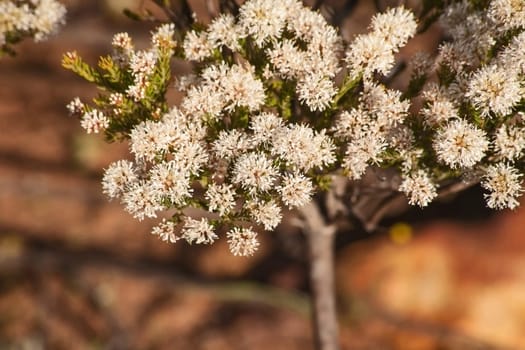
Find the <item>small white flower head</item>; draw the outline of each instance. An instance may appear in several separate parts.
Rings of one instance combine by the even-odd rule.
[[[217,184],[213,182],[208,186],[205,197],[208,202],[208,210],[212,212],[218,212],[221,217],[226,215],[230,213],[234,208],[236,204],[235,197],[235,193],[233,187],[230,185],[225,183],[221,184]]]
[[[204,85],[200,86],[193,86],[188,89],[187,94],[181,103],[181,106],[187,115],[193,115],[202,119],[203,120],[217,120],[220,115],[222,114],[224,105],[224,97],[218,90],[218,86],[211,86]]]
[[[280,37],[281,33],[284,28],[286,23],[287,11],[283,5],[278,6],[273,0],[248,0],[239,8],[239,25],[242,29],[245,35],[253,37],[256,45],[261,47],[269,41]]]
[[[281,209],[274,200],[272,200],[265,202],[258,200],[251,200],[246,203],[246,207],[248,210],[253,220],[258,223],[263,225],[265,229],[269,231],[273,229],[278,226],[282,219]]]
[[[292,10],[291,16],[287,19],[288,23],[288,29],[294,32],[297,37],[309,43],[325,29],[328,25],[325,19],[319,12],[315,12],[306,7],[305,8],[301,3],[297,8]]]
[[[79,97],[76,97],[66,106],[67,108],[70,116],[82,116],[85,112],[85,106],[83,102],[82,103]]]
[[[188,172],[181,168],[179,162],[172,160],[173,161],[159,163],[152,168],[149,173],[150,179],[150,186],[155,189],[158,194],[161,198],[167,198],[173,204],[177,206],[184,206],[186,198],[190,197],[192,193]]]
[[[254,75],[255,70],[253,66],[246,64],[245,66],[233,65],[225,75],[221,76],[219,82],[222,94],[227,102],[228,101],[227,105],[224,107],[226,111],[231,111],[238,107],[242,106],[247,107],[249,111],[256,111],[265,103],[265,95],[263,83],[258,79]]]
[[[451,101],[443,99],[433,102],[428,103],[426,107],[421,110],[422,115],[426,124],[431,127],[435,127],[441,125],[450,120],[459,118],[458,112],[455,106]]]
[[[297,84],[297,92],[299,100],[303,103],[306,104],[311,111],[323,111],[331,105],[334,97],[337,93],[336,87],[331,79],[315,74],[310,74],[303,77]]]
[[[345,140],[353,139],[365,123],[367,125],[370,119],[366,114],[366,112],[359,108],[354,108],[350,110],[344,111],[338,116],[337,115],[337,120],[334,124],[333,129],[335,137]]]
[[[371,33],[357,36],[353,42],[350,45],[346,53],[345,61],[349,70],[349,74],[354,78],[358,77],[362,73],[365,78],[371,78],[372,74],[377,71],[385,76],[393,68],[395,61],[394,53],[392,48],[384,44],[383,38],[373,32]]]
[[[174,37],[175,33],[175,25],[172,23],[168,23],[162,25],[155,30],[152,34],[152,42],[154,46],[157,50],[167,50],[171,51],[175,48],[177,44],[173,37]]]
[[[470,82],[466,95],[470,99],[472,103],[481,113],[484,117],[488,116],[491,111],[498,115],[506,116],[510,113],[513,106],[519,102],[523,97],[525,90],[521,87],[520,82],[515,75],[506,73],[508,72],[504,69],[491,64],[482,68],[475,73]]]
[[[413,13],[403,7],[398,7],[387,10],[386,12],[375,15],[372,20],[371,27],[372,31],[383,39],[385,45],[395,49],[405,45],[409,39],[416,34],[417,24],[416,19]]]
[[[231,160],[235,157],[245,152],[250,149],[251,145],[250,139],[247,134],[243,131],[239,129],[232,129],[230,130],[224,130],[220,131],[218,136],[216,140],[212,143],[213,150],[217,156],[223,159],[227,160]]]
[[[36,42],[44,40],[50,35],[54,34],[58,31],[59,27],[65,23],[66,8],[60,2],[53,0],[32,0],[33,5],[35,5],[34,13],[32,19],[31,29],[35,32],[34,39]]]
[[[525,2],[522,0],[492,0],[489,5],[488,14],[491,19],[504,30],[509,30],[515,28],[525,28]]]
[[[186,33],[186,35],[183,44],[184,54],[186,59],[196,61],[201,61],[211,56],[213,52],[213,47],[212,43],[208,39],[207,33],[203,32],[190,31]]]
[[[274,134],[279,132],[283,127],[283,119],[276,114],[267,112],[262,113],[258,114],[251,117],[250,128],[253,133],[252,138],[254,145],[265,144],[270,142]]]
[[[98,133],[105,130],[109,125],[110,121],[101,111],[94,109],[88,112],[87,112],[82,116],[81,125],[86,131],[87,134],[94,133]]]
[[[166,144],[169,144],[169,139],[167,139],[165,133],[160,133],[159,123],[147,120],[135,126],[131,132],[130,137],[130,149],[137,159],[142,159],[152,161],[157,155],[160,149],[164,149]]]
[[[295,46],[294,41],[287,39],[281,40],[283,41],[276,42],[273,48],[267,51],[268,58],[274,68],[282,78],[294,78],[301,77],[306,67],[305,68],[306,53]]]
[[[125,210],[129,212],[135,218],[141,221],[146,217],[153,218],[157,218],[157,212],[163,209],[163,207],[160,202],[160,194],[157,189],[148,182],[144,181],[138,181],[131,184],[127,190],[122,196],[122,202],[125,206]]]
[[[501,67],[505,67],[505,69],[510,72],[508,74],[521,75],[525,74],[525,55],[522,53],[525,52],[525,30],[512,39],[508,46],[503,49],[503,51],[498,54],[496,64]],[[515,73],[511,73],[512,70]]]
[[[131,57],[130,64],[130,70],[132,74],[136,77],[146,77],[153,73],[158,57],[157,53],[153,51],[139,51],[134,53]]]
[[[108,101],[111,106],[113,106],[112,112],[117,115],[121,114],[123,105],[124,105],[125,101],[125,97],[122,93],[114,92],[116,93],[111,93],[109,96]]]
[[[164,242],[174,243],[181,239],[181,237],[177,236],[175,232],[176,226],[174,222],[163,219],[161,223],[153,227],[151,233],[157,236]]]
[[[180,168],[184,170],[187,173],[193,175],[199,175],[207,164],[209,159],[209,155],[207,151],[202,144],[196,143],[187,143],[179,146],[176,152],[171,154],[171,155]]]
[[[440,129],[436,135],[433,143],[433,147],[439,160],[452,168],[464,168],[471,167],[480,161],[484,157],[489,145],[485,132],[464,120],[460,119],[452,121]]]
[[[400,124],[393,128],[391,128],[386,136],[389,145],[397,151],[401,153],[404,153],[413,151],[414,144],[416,139],[413,131],[408,125]]]
[[[379,155],[385,150],[388,145],[387,140],[376,132],[377,131],[369,130],[372,132],[366,132],[361,136],[364,136],[351,141],[347,145],[345,155],[343,159],[343,168],[347,173],[348,177],[354,180],[360,179],[365,172],[370,163],[379,163],[380,160]]]
[[[496,130],[494,141],[494,147],[497,153],[503,158],[507,160],[513,160],[521,158],[523,156],[523,152],[525,148],[525,131],[522,127],[502,125],[501,127]]]
[[[214,242],[218,237],[215,232],[215,229],[206,218],[201,218],[200,220],[196,220],[190,217],[186,217],[181,233],[182,238],[183,238],[190,244],[194,243],[201,244],[210,244]]]
[[[522,184],[522,174],[515,168],[504,163],[499,163],[494,165],[489,166],[481,182],[481,186],[490,192],[485,197],[488,207],[495,209],[506,209],[504,208],[515,209],[519,204],[518,199],[521,195],[523,191]]]
[[[115,49],[124,51],[125,52],[129,53],[133,51],[134,50],[134,46],[131,38],[127,32],[121,32],[123,33],[118,33],[113,36],[112,45]]]
[[[233,255],[238,256],[252,256],[259,247],[259,243],[257,239],[257,234],[250,228],[243,228],[235,227],[227,232],[227,236],[230,250]]]
[[[303,174],[299,173],[289,174],[283,176],[280,186],[277,189],[281,196],[282,202],[289,207],[289,209],[300,207],[305,205],[310,202],[314,189],[313,185],[310,179],[306,178]]]
[[[258,152],[252,152],[241,155],[236,161],[233,170],[233,182],[240,185],[251,194],[258,192],[266,192],[273,188],[276,179],[278,175],[278,171],[266,154]]]
[[[207,32],[207,38],[211,46],[215,48],[219,48],[224,45],[233,51],[237,51],[241,48],[239,42],[242,36],[242,33],[240,29],[235,23],[234,17],[230,14],[222,14],[214,19],[209,26]]]
[[[386,88],[382,85],[373,83],[365,83],[365,87],[360,99],[361,104],[363,109],[367,110],[370,114],[374,115],[376,123],[377,123],[379,128],[386,129],[396,125],[402,122],[408,114],[408,112],[410,105],[408,101],[401,100],[401,92],[396,90]]]
[[[436,185],[434,184],[426,171],[420,169],[412,173],[403,176],[403,180],[398,190],[402,192],[408,197],[409,204],[424,207],[431,203],[432,200],[437,196]]]
[[[138,177],[136,173],[134,165],[132,162],[125,160],[120,160],[113,163],[105,170],[102,182],[103,192],[104,193],[111,198],[118,198],[128,189],[130,185],[138,181]]]
[[[291,124],[275,133],[272,139],[272,154],[278,156],[284,160],[292,167],[306,171],[316,167],[320,168],[332,164],[335,160],[335,147],[330,137],[326,135],[325,130],[318,132],[306,125],[300,124]]]

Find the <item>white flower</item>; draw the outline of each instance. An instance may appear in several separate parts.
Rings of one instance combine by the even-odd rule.
[[[365,172],[370,163],[378,163],[380,153],[385,150],[388,145],[386,139],[378,134],[377,131],[371,130],[361,137],[357,138],[347,144],[345,155],[343,159],[343,169],[345,169],[348,174],[349,178],[356,180],[360,178]]]
[[[303,206],[309,202],[310,202],[314,189],[312,182],[302,174],[298,173],[293,174],[288,174],[283,176],[281,184],[277,189],[281,196],[281,199],[290,209]]]
[[[365,83],[364,90],[360,97],[361,106],[371,114],[373,115],[378,126],[378,127],[383,129],[395,126],[403,121],[408,114],[408,112],[410,105],[408,101],[401,101],[401,92],[396,90],[386,88],[382,85],[373,83]]]
[[[33,29],[36,33],[34,35],[35,41],[41,41],[45,39],[50,35],[56,33],[59,27],[65,23],[66,8],[59,2],[54,0],[33,0],[33,3],[36,7],[34,11],[33,21],[32,25]]]
[[[103,192],[111,198],[116,198],[121,196],[126,190],[130,185],[138,181],[138,177],[135,171],[134,165],[132,162],[125,160],[120,160],[113,163],[105,170],[102,182]]]
[[[132,42],[132,40],[127,32],[121,32],[123,33],[118,33],[113,36],[112,45],[112,46],[116,48],[126,52],[130,52],[134,50],[134,46]]]
[[[508,115],[511,111],[513,106],[519,102],[523,97],[524,93],[524,89],[520,86],[520,82],[515,75],[507,73],[506,69],[492,65],[481,68],[475,73],[470,82],[466,95],[472,102],[475,107],[481,111],[482,116],[488,116],[491,111],[499,115]]]
[[[311,111],[322,111],[330,106],[337,91],[333,82],[328,78],[314,74],[310,74],[303,77],[297,84],[297,92],[299,100],[307,105]]]
[[[512,160],[520,158],[523,154],[525,147],[525,131],[523,128],[515,126],[510,126],[502,125],[496,132],[494,142],[494,147],[498,154],[504,158],[508,160]]]
[[[496,61],[498,66],[503,67],[511,74],[517,75],[521,74],[525,74],[525,55],[522,53],[525,52],[525,30],[512,39],[508,46],[503,49],[498,55]]]
[[[202,144],[196,143],[188,143],[184,144],[181,144],[171,156],[173,157],[173,161],[177,163],[179,167],[188,173],[192,175],[196,175],[200,174],[203,169],[207,164],[209,159],[209,155],[207,151]]]
[[[458,119],[450,122],[438,131],[433,142],[433,146],[439,160],[452,168],[464,167],[464,168],[473,166],[483,158],[488,148],[488,141],[485,132],[464,120]]]
[[[346,53],[345,60],[350,74],[354,79],[362,73],[365,78],[370,78],[375,71],[385,75],[394,67],[395,60],[392,48],[384,44],[384,39],[372,32],[372,33],[357,36],[355,40],[350,45]]]
[[[138,51],[133,54],[130,61],[130,69],[131,73],[135,76],[149,76],[153,72],[158,56],[156,52],[150,51]]]
[[[241,155],[236,161],[233,170],[233,176],[232,181],[237,184],[239,184],[250,193],[254,193],[259,191],[264,192],[268,191],[272,189],[278,173],[277,169],[273,165],[270,159],[263,153],[254,152]]]
[[[290,166],[306,171],[315,167],[320,168],[332,164],[335,160],[335,147],[330,137],[326,135],[326,131],[322,130],[318,133],[308,126],[301,124],[292,124],[274,133],[272,140],[272,154],[280,157],[288,162]]]
[[[181,103],[182,109],[189,115],[193,115],[204,120],[209,119],[215,120],[222,114],[224,105],[224,98],[220,92],[219,94],[219,86],[210,86],[206,84],[206,85],[193,86],[188,89],[187,94]]]
[[[186,33],[186,35],[183,44],[184,54],[186,59],[191,60],[197,61],[201,61],[211,56],[213,52],[213,45],[208,39],[207,33],[203,32],[199,33],[195,31],[190,31]]]
[[[356,137],[363,127],[370,122],[370,118],[364,110],[360,109],[352,109],[347,111],[343,111],[337,118],[334,124],[333,129],[336,137],[341,139],[348,140]]]
[[[438,100],[440,101],[431,102],[424,108],[420,111],[425,119],[425,123],[430,126],[433,127],[440,125],[452,119],[455,119],[459,117],[458,112],[456,108],[452,102],[448,100]]]
[[[206,192],[205,197],[208,201],[208,209],[213,212],[218,212],[221,217],[231,212],[231,210],[235,207],[236,201],[235,203],[234,191],[232,186],[228,184],[217,184],[212,182],[208,187]]]
[[[222,130],[219,134],[216,140],[212,144],[214,152],[217,156],[226,160],[230,160],[240,154],[244,153],[251,147],[251,143],[246,133],[238,129],[233,129],[231,130]]]
[[[142,181],[137,181],[139,182],[132,183],[127,190],[122,196],[122,201],[125,206],[126,211],[127,211],[140,221],[146,217],[153,218],[157,217],[157,212],[163,209],[163,207],[160,202],[160,195],[157,189],[148,182]]]
[[[419,170],[417,171],[403,176],[403,180],[398,190],[405,193],[408,198],[411,205],[419,205],[420,207],[424,207],[431,203],[432,200],[437,196],[436,187],[430,178],[427,172],[423,170]]]
[[[266,231],[273,230],[281,222],[282,218],[281,209],[274,200],[264,202],[257,200],[252,201],[248,201],[246,205],[251,217],[258,223],[263,225]]]
[[[214,19],[209,26],[207,32],[207,38],[211,46],[216,48],[222,46],[222,45],[226,46],[233,51],[237,51],[240,49],[239,40],[241,39],[242,33],[238,27],[236,26],[234,17],[230,14],[222,14]]]
[[[214,226],[210,224],[206,218],[201,218],[200,220],[196,220],[192,218],[188,217],[185,220],[181,236],[190,244],[194,243],[201,244],[210,244],[214,242],[218,237],[214,231]]]
[[[70,115],[73,116],[79,116],[83,115],[85,111],[85,107],[84,103],[82,103],[79,97],[76,97],[66,106]]]
[[[178,241],[181,237],[177,236],[175,233],[175,223],[171,221],[166,221],[166,219],[163,219],[162,222],[155,226],[153,228],[151,232],[154,235],[159,236],[160,239],[165,242],[174,243]]]
[[[489,17],[501,27],[501,29],[507,30],[515,28],[525,28],[525,2],[522,0],[491,0],[488,11]]]
[[[163,162],[156,165],[149,171],[150,181],[150,186],[157,192],[160,197],[168,198],[173,205],[181,206],[185,204],[186,198],[190,197],[192,193],[192,190],[190,186],[189,174],[180,166],[179,162],[173,161]]]
[[[224,107],[226,111],[231,111],[236,107],[245,106],[250,111],[258,110],[260,106],[264,104],[265,98],[264,88],[262,82],[254,76],[254,67],[246,65],[247,66],[232,65],[226,75],[220,77],[218,82],[221,88],[221,92],[228,103]]]
[[[408,40],[416,34],[417,24],[414,14],[410,11],[402,7],[388,9],[385,13],[376,14],[372,19],[371,28],[375,35],[380,36],[383,40],[384,45],[391,47],[396,49],[406,44]]]
[[[152,34],[152,42],[154,46],[157,50],[166,49],[171,51],[176,47],[176,42],[173,38],[175,34],[175,25],[172,23],[167,23],[158,27]]]
[[[487,170],[480,185],[491,193],[485,195],[488,207],[495,209],[503,209],[507,208],[512,209],[516,208],[519,204],[518,199],[523,191],[521,178],[522,174],[515,168],[504,163],[499,163],[495,165],[491,165]]]
[[[160,133],[159,123],[147,120],[135,126],[132,130],[130,136],[130,149],[137,159],[143,159],[151,161],[154,159],[159,151],[165,149],[170,140],[165,133]]]
[[[85,129],[87,133],[98,133],[106,129],[109,125],[109,119],[100,111],[95,109],[85,113],[82,118],[81,122],[81,126]]]
[[[262,143],[269,143],[271,140],[274,134],[279,132],[283,127],[283,119],[277,115],[273,113],[264,112],[259,114],[258,114],[251,117],[250,128],[253,132],[252,138],[254,145],[258,145]]]
[[[230,250],[233,255],[238,256],[249,256],[253,255],[258,248],[259,244],[257,238],[257,234],[249,228],[243,228],[235,227],[227,232],[227,236]]]
[[[248,0],[239,8],[239,24],[245,34],[253,37],[256,45],[261,47],[270,40],[279,37],[285,26],[285,22],[287,15],[285,7],[281,4],[277,5],[273,0]]]
[[[279,42],[276,42],[273,48],[267,51],[267,54],[271,63],[277,72],[284,78],[293,78],[300,77],[306,68],[307,68],[305,64],[306,56],[305,52],[298,49],[295,45],[294,41],[287,39],[285,39]]]

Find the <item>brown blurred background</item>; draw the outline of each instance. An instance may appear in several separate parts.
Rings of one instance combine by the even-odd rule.
[[[88,62],[95,63],[98,56],[109,52],[112,33],[128,31],[140,42],[146,43],[152,25],[128,21],[120,12],[123,6],[134,8],[143,1],[91,1],[69,0],[68,24],[59,35],[44,43],[25,42],[16,47],[19,56],[0,60],[0,349],[223,349],[276,350],[313,349],[309,314],[307,269],[302,234],[288,222],[274,233],[262,235],[261,250],[252,258],[231,257],[224,239],[205,247],[165,244],[149,234],[153,221],[136,222],[115,202],[108,202],[101,193],[100,176],[110,162],[127,156],[127,145],[106,145],[101,137],[85,135],[77,120],[68,117],[65,106],[76,95],[85,100],[97,93],[93,87],[59,66],[62,53],[76,49]],[[342,232],[337,239],[337,288],[343,349],[525,349],[525,211],[491,213],[485,209],[479,189],[475,188],[446,203],[435,204],[425,211],[415,209],[386,223],[374,234]],[[364,30],[374,11],[372,1],[359,1],[345,22],[344,36],[349,37]],[[437,29],[414,41],[401,55],[409,55],[418,48],[434,51],[440,33]]]

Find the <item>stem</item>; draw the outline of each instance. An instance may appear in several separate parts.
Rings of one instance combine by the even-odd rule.
[[[339,350],[338,327],[336,312],[334,284],[334,247],[333,247],[336,230],[335,225],[328,225],[323,218],[315,201],[312,202],[301,208],[303,219],[303,231],[307,238],[309,249],[310,271],[310,279],[312,294],[312,301],[314,333],[316,349],[321,350]]]

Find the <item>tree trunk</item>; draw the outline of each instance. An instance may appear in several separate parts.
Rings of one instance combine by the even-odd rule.
[[[310,269],[310,278],[312,297],[312,301],[314,334],[317,350],[339,350],[338,327],[335,302],[334,279],[334,240],[336,229],[335,225],[327,225],[320,212],[314,200],[311,203],[301,208],[303,219],[303,230],[308,241]]]

